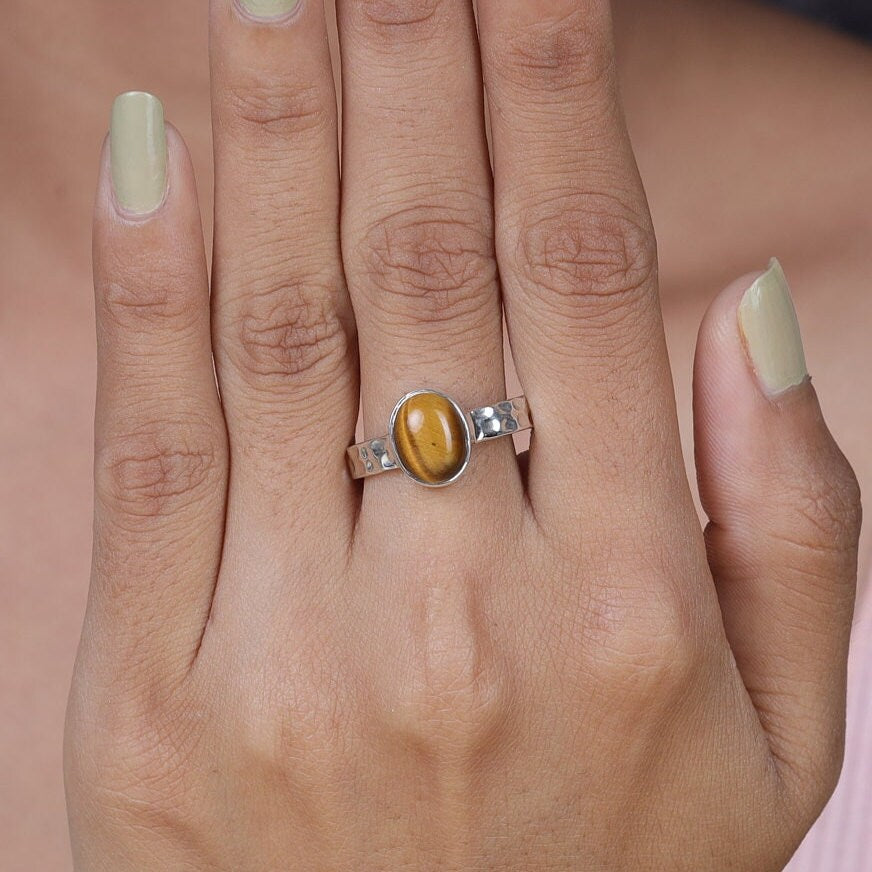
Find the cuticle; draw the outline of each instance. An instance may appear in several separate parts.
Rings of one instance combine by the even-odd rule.
[[[802,389],[806,388],[812,384],[812,375],[806,374],[804,378],[799,382],[788,386],[774,393],[764,391],[764,394],[769,403],[777,408],[785,408],[792,404],[803,400]]]
[[[113,185],[111,193],[111,197],[114,209],[118,217],[127,224],[134,225],[143,224],[157,217],[167,204],[170,195],[171,183],[169,178],[165,187],[163,196],[157,205],[149,211],[144,213],[135,212],[122,205],[119,201]]]
[[[239,17],[248,23],[263,26],[283,26],[290,23],[297,17],[306,0],[298,0],[293,8],[287,12],[270,18],[265,18],[254,15],[246,9],[241,0],[232,0],[232,5]]]

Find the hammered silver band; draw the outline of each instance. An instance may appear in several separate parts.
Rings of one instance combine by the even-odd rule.
[[[532,429],[532,422],[526,398],[521,396],[463,412],[451,401],[463,418],[467,435],[467,458],[472,445]],[[392,434],[354,444],[347,449],[348,466],[354,479],[366,478],[386,472],[399,470],[407,472],[398,454]],[[409,393],[399,401],[391,418],[391,429],[393,432],[395,412],[409,398],[418,393],[432,393],[427,391]],[[448,483],[456,479],[465,468],[465,462],[463,467]]]

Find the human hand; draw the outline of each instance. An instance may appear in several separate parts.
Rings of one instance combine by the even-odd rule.
[[[703,538],[685,479],[659,309],[654,236],[617,100],[608,3],[591,0],[480,0],[478,12],[494,154],[493,189],[483,128],[477,40],[471,5],[463,0],[344,0],[339,9],[343,72],[343,181],[340,195],[333,91],[322,4],[305,0],[289,15],[258,22],[227,0],[213,0],[211,11],[216,204],[211,306],[193,176],[181,138],[169,128],[164,172],[161,107],[144,94],[120,98],[102,165],[94,246],[99,350],[94,571],[68,716],[66,770],[76,870],[672,870],[773,870],[782,867],[833,788],[841,755],[846,649],[853,602],[859,503],[854,476],[823,424],[778,268],[739,280],[716,300],[703,326],[697,358],[697,443],[701,492],[712,522]],[[501,302],[536,429],[523,476],[508,439],[477,449],[463,478],[443,490],[420,488],[398,473],[355,484],[345,468],[345,448],[353,441],[360,383],[366,436],[381,436],[396,398],[421,385],[442,389],[468,408],[504,398]],[[257,0],[255,13],[276,8],[280,0]]]

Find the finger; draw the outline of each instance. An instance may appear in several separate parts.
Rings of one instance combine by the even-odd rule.
[[[844,725],[846,656],[853,607],[860,508],[856,479],[825,425],[814,390],[808,380],[797,322],[783,272],[774,260],[766,274],[738,281],[715,300],[701,327],[695,367],[695,433],[700,491],[710,522],[706,533],[709,558],[718,589],[727,634],[740,671],[785,776],[796,786],[797,778],[815,805],[808,813],[813,820],[834,785],[840,766]]]
[[[163,111],[157,99],[141,92],[121,95],[114,105],[110,143],[103,154],[94,228],[94,258],[98,351],[98,381],[95,436],[95,536],[93,582],[84,645],[98,646],[101,662],[117,669],[121,664],[167,661],[174,669],[191,664],[208,616],[221,551],[226,477],[226,438],[212,367],[205,254],[192,167],[182,140],[172,128],[164,134]]]
[[[231,444],[232,468],[229,536],[276,535],[285,547],[289,526],[322,524],[336,534],[342,513],[351,522],[354,492],[345,467],[344,450],[353,439],[357,410],[357,383],[354,326],[341,269],[338,238],[338,147],[335,96],[322,2],[282,0],[213,0],[211,7],[211,55],[216,194],[213,299],[216,361]]]
[[[364,421],[367,435],[381,436],[395,401],[409,390],[428,387],[444,390],[467,409],[505,399],[501,315],[492,245],[492,195],[484,125],[475,23],[470,0],[428,0],[410,3],[397,0],[363,3],[345,0],[338,7],[343,76],[343,256],[360,334]],[[477,455],[468,474],[499,487],[520,486],[509,444],[501,444]],[[375,491],[385,499],[393,499],[392,486],[380,480]]]
[[[655,240],[619,103],[608,1],[600,0],[482,0],[478,3],[485,79],[489,99],[494,158],[497,252],[513,355],[537,424],[530,457],[530,491],[538,513],[552,509],[556,522],[578,516],[566,509],[584,500],[591,490],[578,477],[597,476],[589,485],[601,490],[605,476],[614,492],[632,499],[641,477],[655,476],[666,507],[680,494],[684,507],[690,506],[681,469],[673,396],[657,293]],[[626,500],[614,500],[626,515]]]

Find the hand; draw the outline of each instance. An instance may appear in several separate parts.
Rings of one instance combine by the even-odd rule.
[[[283,0],[252,0],[249,14],[228,0],[213,0],[211,13],[216,204],[211,304],[193,175],[180,135],[163,127],[160,105],[143,94],[120,98],[102,165],[94,246],[99,350],[94,564],[91,593],[68,713],[66,772],[76,870],[168,870],[773,870],[782,867],[825,802],[840,769],[847,641],[853,605],[859,501],[852,472],[828,433],[805,369],[786,286],[778,268],[740,279],[716,300],[703,325],[697,359],[697,446],[701,493],[712,524],[702,536],[684,474],[658,301],[655,241],[617,98],[608,4],[599,0],[479,0],[479,29],[494,156],[492,185],[484,130],[476,27],[468,0],[344,0],[339,8],[344,100],[341,192],[336,151],[337,122],[323,9],[311,0],[282,16]],[[508,439],[479,447],[461,481],[438,491],[419,487],[398,473],[353,483],[343,460],[354,433],[360,384],[366,436],[380,436],[396,398],[423,385],[445,390],[467,408],[504,398],[501,304],[536,429],[524,475]]]

